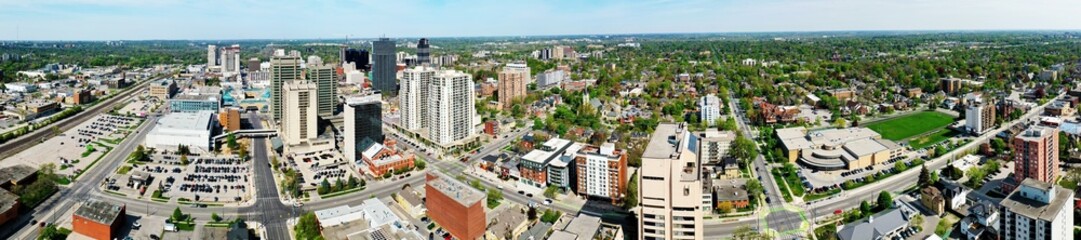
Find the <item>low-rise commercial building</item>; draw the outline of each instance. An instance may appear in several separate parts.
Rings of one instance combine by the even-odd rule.
[[[552,138],[545,142],[537,149],[531,151],[522,157],[522,160],[519,165],[519,170],[521,174],[520,182],[537,187],[543,187],[547,186],[548,180],[548,165],[554,160],[566,152],[567,148],[571,147],[574,143],[568,140],[559,138]]]
[[[216,90],[203,90],[177,95],[168,100],[171,112],[184,112],[207,111],[216,112],[220,110],[222,103],[222,99],[219,88],[215,88]]]
[[[172,79],[165,79],[152,83],[149,87],[149,93],[150,97],[155,97],[162,101],[168,100],[177,93],[178,89],[176,82]]]
[[[401,153],[391,142],[386,145],[378,143],[372,143],[368,148],[363,150],[360,157],[363,162],[367,167],[370,173],[374,176],[382,176],[387,173],[397,170],[413,168],[415,156],[412,154]]]
[[[845,225],[844,227],[837,232],[838,239],[843,240],[858,240],[889,239],[894,236],[904,228],[908,226],[909,222],[915,213],[914,210],[903,208],[895,208],[882,213],[876,214],[867,219]]]
[[[80,207],[75,212],[72,216],[72,222],[73,232],[93,239],[102,240],[109,240],[119,237],[119,233],[125,222],[126,214],[126,206],[121,204],[115,204],[110,202],[92,199],[86,199]]]
[[[322,230],[322,235],[328,239],[371,239],[375,240],[394,239],[420,240],[425,238],[415,231],[409,228],[410,223],[404,221],[397,215],[383,202],[377,198],[371,198],[364,201],[362,205],[356,206],[345,205],[314,212]]]
[[[456,239],[478,239],[484,235],[487,224],[487,219],[485,211],[486,196],[481,192],[461,182],[440,173],[430,172],[426,176],[425,194],[426,198],[426,206],[429,210],[428,215],[435,223],[442,227]]]
[[[212,142],[211,137],[216,130],[217,125],[213,116],[213,112],[207,111],[201,111],[197,112],[182,112],[170,113],[157,120],[156,124],[145,137],[145,145],[149,147],[162,148],[174,148],[182,145],[207,151],[212,149]]]
[[[723,203],[731,204],[732,207],[736,209],[748,207],[749,203],[749,196],[746,190],[737,186],[717,186],[713,188],[714,194],[714,201],[717,205],[714,207],[719,207]]]

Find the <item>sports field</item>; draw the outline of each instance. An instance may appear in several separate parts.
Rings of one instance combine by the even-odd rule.
[[[866,127],[879,133],[886,139],[897,141],[921,134],[946,126],[954,121],[952,116],[943,113],[932,111],[923,111],[917,113],[873,123],[866,125]]]

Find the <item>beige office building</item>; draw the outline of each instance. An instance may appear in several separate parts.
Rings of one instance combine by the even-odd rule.
[[[639,218],[639,236],[643,239],[679,239],[694,240],[703,239],[703,211],[698,208],[702,206],[702,180],[700,172],[701,167],[698,161],[696,144],[692,143],[692,135],[685,126],[671,123],[663,123],[658,125],[650,140],[642,157],[642,165],[639,169],[639,191],[641,208]]]
[[[318,87],[317,84],[306,81],[296,81],[287,83],[283,85],[282,114],[282,124],[281,134],[285,145],[297,145],[309,143],[317,137],[317,91]]]

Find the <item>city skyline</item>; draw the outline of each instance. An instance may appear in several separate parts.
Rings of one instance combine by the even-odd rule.
[[[297,39],[401,37],[535,36],[542,35],[763,32],[974,30],[1081,30],[1081,16],[1068,13],[1081,11],[1081,2],[1062,0],[1013,1],[1001,0],[910,1],[890,0],[867,1],[845,0],[817,0],[805,1],[777,0],[748,2],[732,1],[622,1],[610,0],[579,2],[575,1],[525,2],[431,0],[384,1],[344,0],[315,2],[251,1],[230,1],[226,2],[169,0],[161,1],[104,0],[100,1],[72,0],[21,1],[3,0],[0,4],[0,40],[155,40],[178,39],[216,40],[237,39]]]

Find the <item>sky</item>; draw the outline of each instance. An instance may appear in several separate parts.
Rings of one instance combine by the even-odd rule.
[[[1081,1],[1077,0],[0,0],[0,40],[172,40],[370,38],[382,36],[393,37],[443,37],[659,33],[891,30],[1081,30]]]

